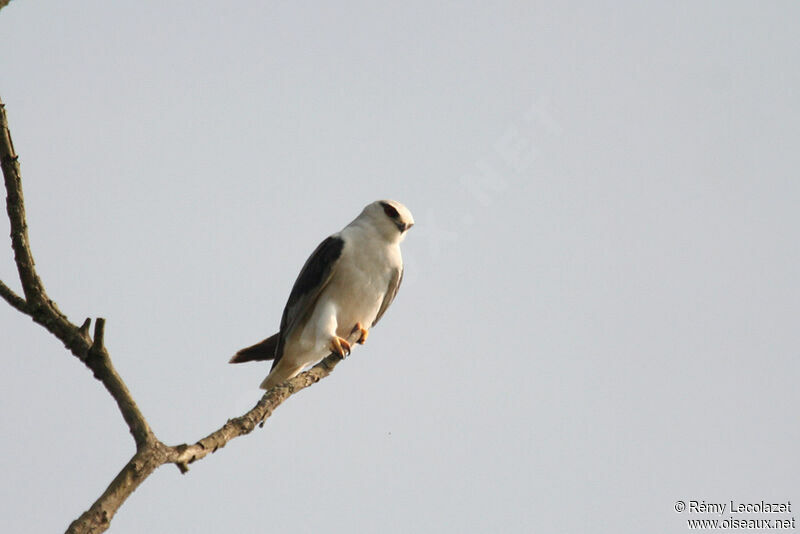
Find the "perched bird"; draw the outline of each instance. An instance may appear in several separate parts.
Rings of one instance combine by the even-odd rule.
[[[309,257],[295,282],[283,312],[279,332],[256,344],[238,351],[229,362],[236,363],[258,360],[274,360],[269,374],[259,386],[263,389],[269,389],[299,374],[305,367],[315,364],[333,352],[343,357],[349,354],[351,348],[347,338],[359,331],[358,343],[362,344],[366,341],[370,328],[378,322],[394,299],[402,280],[403,264],[399,245],[414,222],[412,215],[404,205],[392,200],[380,200],[367,205],[358,217],[340,231],[325,239]]]

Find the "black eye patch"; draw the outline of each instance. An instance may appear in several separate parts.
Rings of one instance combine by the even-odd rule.
[[[381,204],[383,208],[386,215],[391,218],[394,219],[399,217],[399,213],[398,212],[394,207],[387,203],[383,202],[381,202]]]

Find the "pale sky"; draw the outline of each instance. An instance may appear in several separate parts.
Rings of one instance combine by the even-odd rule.
[[[797,2],[456,2],[233,2],[14,2],[0,11],[0,89],[22,166],[32,247],[45,287],[73,322],[102,315],[113,361],[160,439],[169,444],[195,441],[256,404],[268,364],[227,365],[233,352],[275,332],[293,281],[313,248],[378,198],[394,198],[409,206],[417,221],[403,245],[407,273],[395,303],[369,337],[329,378],[287,400],[262,429],[235,441],[182,474],[164,465],[135,492],[113,520],[111,532],[642,533],[687,531],[687,519],[711,517],[674,510],[676,501],[800,501],[798,382],[800,378],[800,215],[800,80]],[[0,302],[0,474],[0,532],[60,532],[92,503],[135,450],[123,420],[103,387],[52,335]],[[8,239],[0,249],[0,279],[19,289]]]

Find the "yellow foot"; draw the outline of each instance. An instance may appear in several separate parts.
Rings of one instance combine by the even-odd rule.
[[[356,343],[363,344],[366,342],[369,332],[359,321],[352,330],[351,333],[360,332],[360,336]]]
[[[330,350],[338,355],[343,358],[350,354],[351,350],[350,344],[344,339],[337,336],[332,336],[330,344]]]

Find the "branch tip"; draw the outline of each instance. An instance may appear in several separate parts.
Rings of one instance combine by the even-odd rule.
[[[78,329],[80,333],[83,337],[88,337],[89,333],[89,328],[91,323],[91,319],[87,317],[81,326]]]
[[[104,347],[104,339],[105,319],[98,317],[95,322],[94,335],[94,339],[92,347],[93,350],[102,350]],[[87,329],[88,331],[88,324]]]

